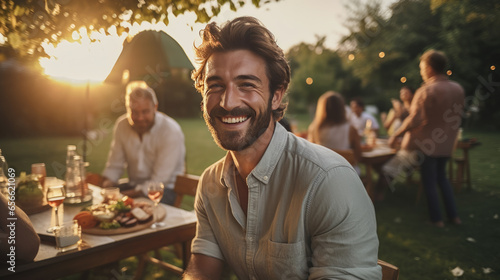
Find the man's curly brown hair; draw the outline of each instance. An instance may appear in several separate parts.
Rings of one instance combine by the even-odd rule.
[[[266,61],[266,71],[269,82],[269,88],[272,98],[276,90],[283,89],[286,93],[290,80],[290,68],[286,60],[282,49],[278,46],[272,33],[259,21],[252,17],[239,17],[219,27],[214,23],[210,23],[199,33],[203,40],[201,44],[195,48],[196,59],[200,66],[192,74],[196,89],[203,94],[204,90],[205,72],[206,63],[212,54],[218,52],[225,52],[235,50],[248,50],[261,57]],[[273,110],[273,116],[276,121],[280,120],[283,116],[288,103],[282,101],[278,109]]]

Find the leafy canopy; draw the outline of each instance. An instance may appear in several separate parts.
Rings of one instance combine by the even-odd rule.
[[[151,22],[163,22],[168,25],[170,15],[176,16],[189,12],[195,13],[197,17],[196,22],[204,23],[220,13],[222,7],[227,6],[234,11],[244,6],[246,2],[242,0],[237,1],[229,0],[107,0],[14,0],[0,0],[0,33],[7,38],[7,45],[17,51],[19,55],[38,57],[45,54],[40,44],[45,41],[56,43],[62,40],[75,41],[72,37],[73,32],[78,30],[82,27],[86,27],[89,33],[95,30],[102,30],[106,32],[112,26],[116,27],[119,36],[128,30],[120,24],[123,22],[139,24],[144,21]],[[258,8],[262,2],[267,3],[274,0],[250,0]]]

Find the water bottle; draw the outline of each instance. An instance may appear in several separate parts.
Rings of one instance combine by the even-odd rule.
[[[68,148],[68,153],[66,170],[65,183],[66,196],[65,203],[74,204],[83,202],[86,191],[84,184],[84,176],[82,173],[82,161],[80,156],[76,154],[74,149],[70,145]]]

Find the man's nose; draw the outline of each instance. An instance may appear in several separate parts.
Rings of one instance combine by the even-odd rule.
[[[238,91],[235,86],[229,86],[222,95],[221,98],[220,106],[228,111],[230,111],[235,108],[239,107],[241,103],[241,98]]]
[[[142,113],[138,113],[136,116],[136,120],[141,121],[143,120],[145,115]]]

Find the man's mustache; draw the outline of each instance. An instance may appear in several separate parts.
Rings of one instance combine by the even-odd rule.
[[[216,117],[233,116],[248,116],[252,117],[256,115],[256,113],[253,109],[249,108],[236,108],[229,111],[223,108],[219,105],[217,105],[211,110],[209,114],[212,118]]]

